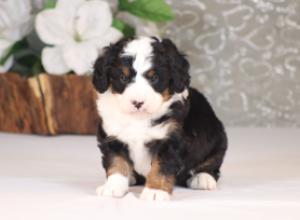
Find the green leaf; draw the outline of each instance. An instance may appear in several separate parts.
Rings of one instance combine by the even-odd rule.
[[[15,56],[14,63],[12,67],[12,71],[15,72],[19,73],[21,75],[29,77],[32,76],[36,75],[42,72],[43,72],[40,56],[35,54],[34,51],[30,50],[28,48],[18,52]]]
[[[44,8],[45,9],[50,9],[55,8],[56,4],[56,0],[45,0],[44,5],[43,9]]]
[[[134,0],[129,2],[129,0],[119,0],[119,10],[128,12],[139,17],[150,20],[156,22],[168,21],[173,20],[175,16],[171,8],[168,4],[166,4],[164,0]]]
[[[114,19],[112,25],[113,27],[117,29],[123,33],[125,37],[131,37],[135,35],[135,29],[128,24],[118,19]]]
[[[27,47],[28,46],[26,40],[24,39],[20,41],[18,41],[12,45],[2,57],[0,57],[0,65],[4,65],[5,63],[9,58],[11,56],[17,52]]]
[[[118,0],[118,6],[119,10],[124,10],[125,12],[126,8],[128,8],[130,4],[128,0]]]
[[[34,49],[30,48],[30,46],[26,38],[23,39],[19,41],[18,41],[14,44],[8,49],[6,54],[0,59],[0,65],[2,65],[6,62],[9,57],[13,55],[14,59],[13,66],[11,67],[11,71],[19,73],[20,75],[27,76],[32,76],[37,74],[43,71],[41,61],[41,55],[40,51],[35,51]]]

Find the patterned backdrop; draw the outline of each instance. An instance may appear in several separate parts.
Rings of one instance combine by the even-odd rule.
[[[228,125],[245,126],[276,126],[281,127],[294,126],[300,126],[300,0],[294,0],[168,0],[177,14],[176,20],[166,25],[159,26],[159,30],[162,35],[173,39],[188,56],[191,63],[192,85],[204,92],[213,105],[219,115]]]

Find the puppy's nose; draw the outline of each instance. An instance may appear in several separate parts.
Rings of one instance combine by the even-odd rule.
[[[143,101],[138,101],[134,100],[133,102],[132,100],[132,104],[136,107],[134,108],[140,109],[144,103]]]

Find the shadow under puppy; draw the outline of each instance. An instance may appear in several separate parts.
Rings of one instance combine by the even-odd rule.
[[[190,87],[189,64],[184,55],[179,52],[171,40],[167,39],[160,40],[154,37],[141,37],[135,38],[123,39],[113,45],[108,46],[103,55],[98,58],[94,66],[93,83],[98,93],[97,106],[101,120],[99,124],[97,136],[98,140],[98,145],[102,153],[103,164],[108,178],[105,184],[97,188],[98,195],[117,197],[121,197],[127,193],[130,185],[141,184],[146,184],[140,197],[145,200],[169,200],[175,184],[195,189],[212,190],[216,188],[216,182],[219,178],[221,166],[227,146],[227,138],[222,124],[218,119],[207,100],[201,93]]]

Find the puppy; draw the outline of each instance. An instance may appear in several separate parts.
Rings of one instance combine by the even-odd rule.
[[[121,40],[115,44],[107,47],[103,55],[96,60],[94,67],[93,83],[98,94],[97,107],[101,119],[99,124],[97,136],[99,147],[102,153],[102,163],[107,175],[107,180],[105,184],[97,188],[98,195],[117,197],[121,197],[128,193],[129,185],[146,184],[139,198],[146,200],[169,200],[175,184],[195,189],[208,190],[214,190],[220,174],[220,169],[227,147],[227,138],[222,124],[204,96],[196,90],[190,87],[189,64],[185,57],[169,39],[160,40],[154,37],[140,37]]]

